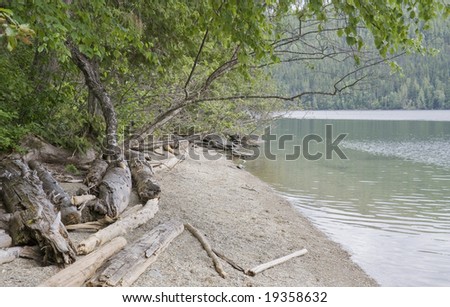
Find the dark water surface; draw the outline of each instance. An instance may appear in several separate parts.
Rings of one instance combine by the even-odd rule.
[[[287,198],[318,227],[350,252],[354,261],[383,286],[450,286],[450,111],[440,111],[439,117],[449,121],[418,120],[420,116],[411,120],[400,118],[401,112],[386,120],[349,120],[349,116],[359,117],[356,111],[344,119],[280,119],[272,127],[272,132],[279,136],[293,134],[293,141],[287,141],[283,150],[274,140],[270,149],[278,158],[273,162],[262,155],[256,160],[247,162],[247,169],[270,184]],[[302,145],[302,139],[307,135],[316,134],[325,139],[325,128],[326,124],[332,124],[334,138],[340,133],[349,134],[340,145],[348,160],[339,159],[335,153],[330,161],[323,158],[310,162],[303,157],[287,162],[284,156],[293,152],[293,145]],[[324,146],[313,141],[309,153],[325,152]]]

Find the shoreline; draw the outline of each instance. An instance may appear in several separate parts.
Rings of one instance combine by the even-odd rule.
[[[203,233],[214,249],[225,255],[244,268],[250,268],[286,255],[304,247],[309,251],[306,255],[292,259],[252,277],[245,275],[223,262],[223,268],[229,275],[224,279],[217,274],[210,259],[197,240],[187,230],[177,237],[155,263],[147,269],[133,285],[133,287],[222,287],[261,286],[267,287],[280,286],[284,287],[325,286],[377,286],[379,285],[351,260],[350,256],[338,243],[334,242],[319,230],[285,199],[264,182],[247,171],[238,169],[234,163],[224,157],[215,161],[208,161],[201,155],[200,161],[188,159],[169,171],[163,171],[156,174],[162,189],[159,211],[152,220],[126,236],[127,242],[132,242],[159,224],[170,219],[177,219],[185,223],[190,223]],[[31,260],[17,259],[0,267],[0,286],[36,286],[60,270],[56,266],[42,267]],[[70,235],[75,244],[90,234],[72,232]],[[135,205],[138,201],[137,197],[133,196]]]

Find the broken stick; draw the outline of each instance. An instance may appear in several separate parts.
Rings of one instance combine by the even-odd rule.
[[[100,267],[113,255],[125,246],[127,242],[124,237],[118,237],[101,247],[94,252],[82,258],[80,258],[73,264],[60,271],[38,286],[51,287],[63,286],[70,287],[78,287],[83,285],[96,271]]]
[[[207,253],[209,257],[213,260],[214,266],[217,272],[222,278],[226,278],[228,274],[224,271],[220,262],[218,258],[214,252],[213,252],[211,247],[210,245],[204,236],[194,227],[188,223],[184,225],[187,230],[191,232],[193,236],[197,238]]]
[[[266,270],[270,268],[285,262],[293,258],[307,254],[307,250],[304,248],[300,250],[285,256],[266,263],[262,264],[251,269],[247,270],[244,272],[246,275],[253,276]]]

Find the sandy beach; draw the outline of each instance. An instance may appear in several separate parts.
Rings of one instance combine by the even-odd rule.
[[[243,268],[250,268],[291,253],[304,247],[308,250],[307,254],[267,270],[253,277],[247,276],[223,262],[223,266],[228,275],[225,279],[219,276],[214,269],[212,262],[197,240],[186,230],[172,242],[168,248],[152,266],[135,282],[132,286],[173,286],[177,287],[190,286],[297,286],[376,286],[377,283],[352,261],[349,254],[338,245],[317,229],[286,200],[280,196],[268,185],[244,170],[238,169],[234,163],[224,158],[214,161],[209,161],[204,158],[197,160],[188,158],[171,170],[163,171],[156,174],[162,189],[160,208],[154,219],[127,235],[126,239],[131,242],[160,223],[173,219],[192,224],[204,234],[214,249],[232,259]],[[36,286],[61,269],[54,266],[42,267],[32,260],[18,259],[0,266],[0,286]],[[71,233],[71,237],[76,244],[88,235],[84,233]],[[72,185],[65,185],[70,192],[77,188]],[[140,202],[135,194],[133,203]]]

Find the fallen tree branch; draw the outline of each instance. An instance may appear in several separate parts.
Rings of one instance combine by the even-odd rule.
[[[213,249],[213,252],[220,258],[229,264],[235,269],[244,273],[245,273],[246,270],[242,267],[234,262],[234,261],[222,254],[216,250]]]
[[[117,237],[94,252],[84,257],[77,259],[77,262],[70,266],[62,270],[45,281],[38,286],[50,287],[65,286],[78,287],[83,285],[96,271],[100,267],[104,264],[106,260],[123,248],[127,243],[124,237]]]
[[[188,223],[184,224],[185,229],[186,229],[191,232],[194,237],[196,237],[212,260],[214,264],[214,266],[217,272],[222,278],[226,278],[228,274],[224,271],[222,266],[218,258],[214,252],[213,252],[211,247],[206,238],[199,232],[200,231]]]
[[[153,199],[149,200],[143,208],[137,212],[129,215],[123,218],[119,218],[116,222],[101,230],[79,243],[77,247],[77,253],[80,255],[84,254],[88,254],[94,250],[97,247],[113,239],[114,238],[125,234],[129,231],[138,227],[153,218],[155,214],[158,210],[159,199]]]
[[[157,260],[158,256],[162,253],[175,238],[183,232],[184,228],[183,223],[176,221],[170,221],[157,226],[138,240],[133,244],[128,246],[113,257],[107,261],[103,269],[86,284],[89,286],[131,286],[148,267]]]

